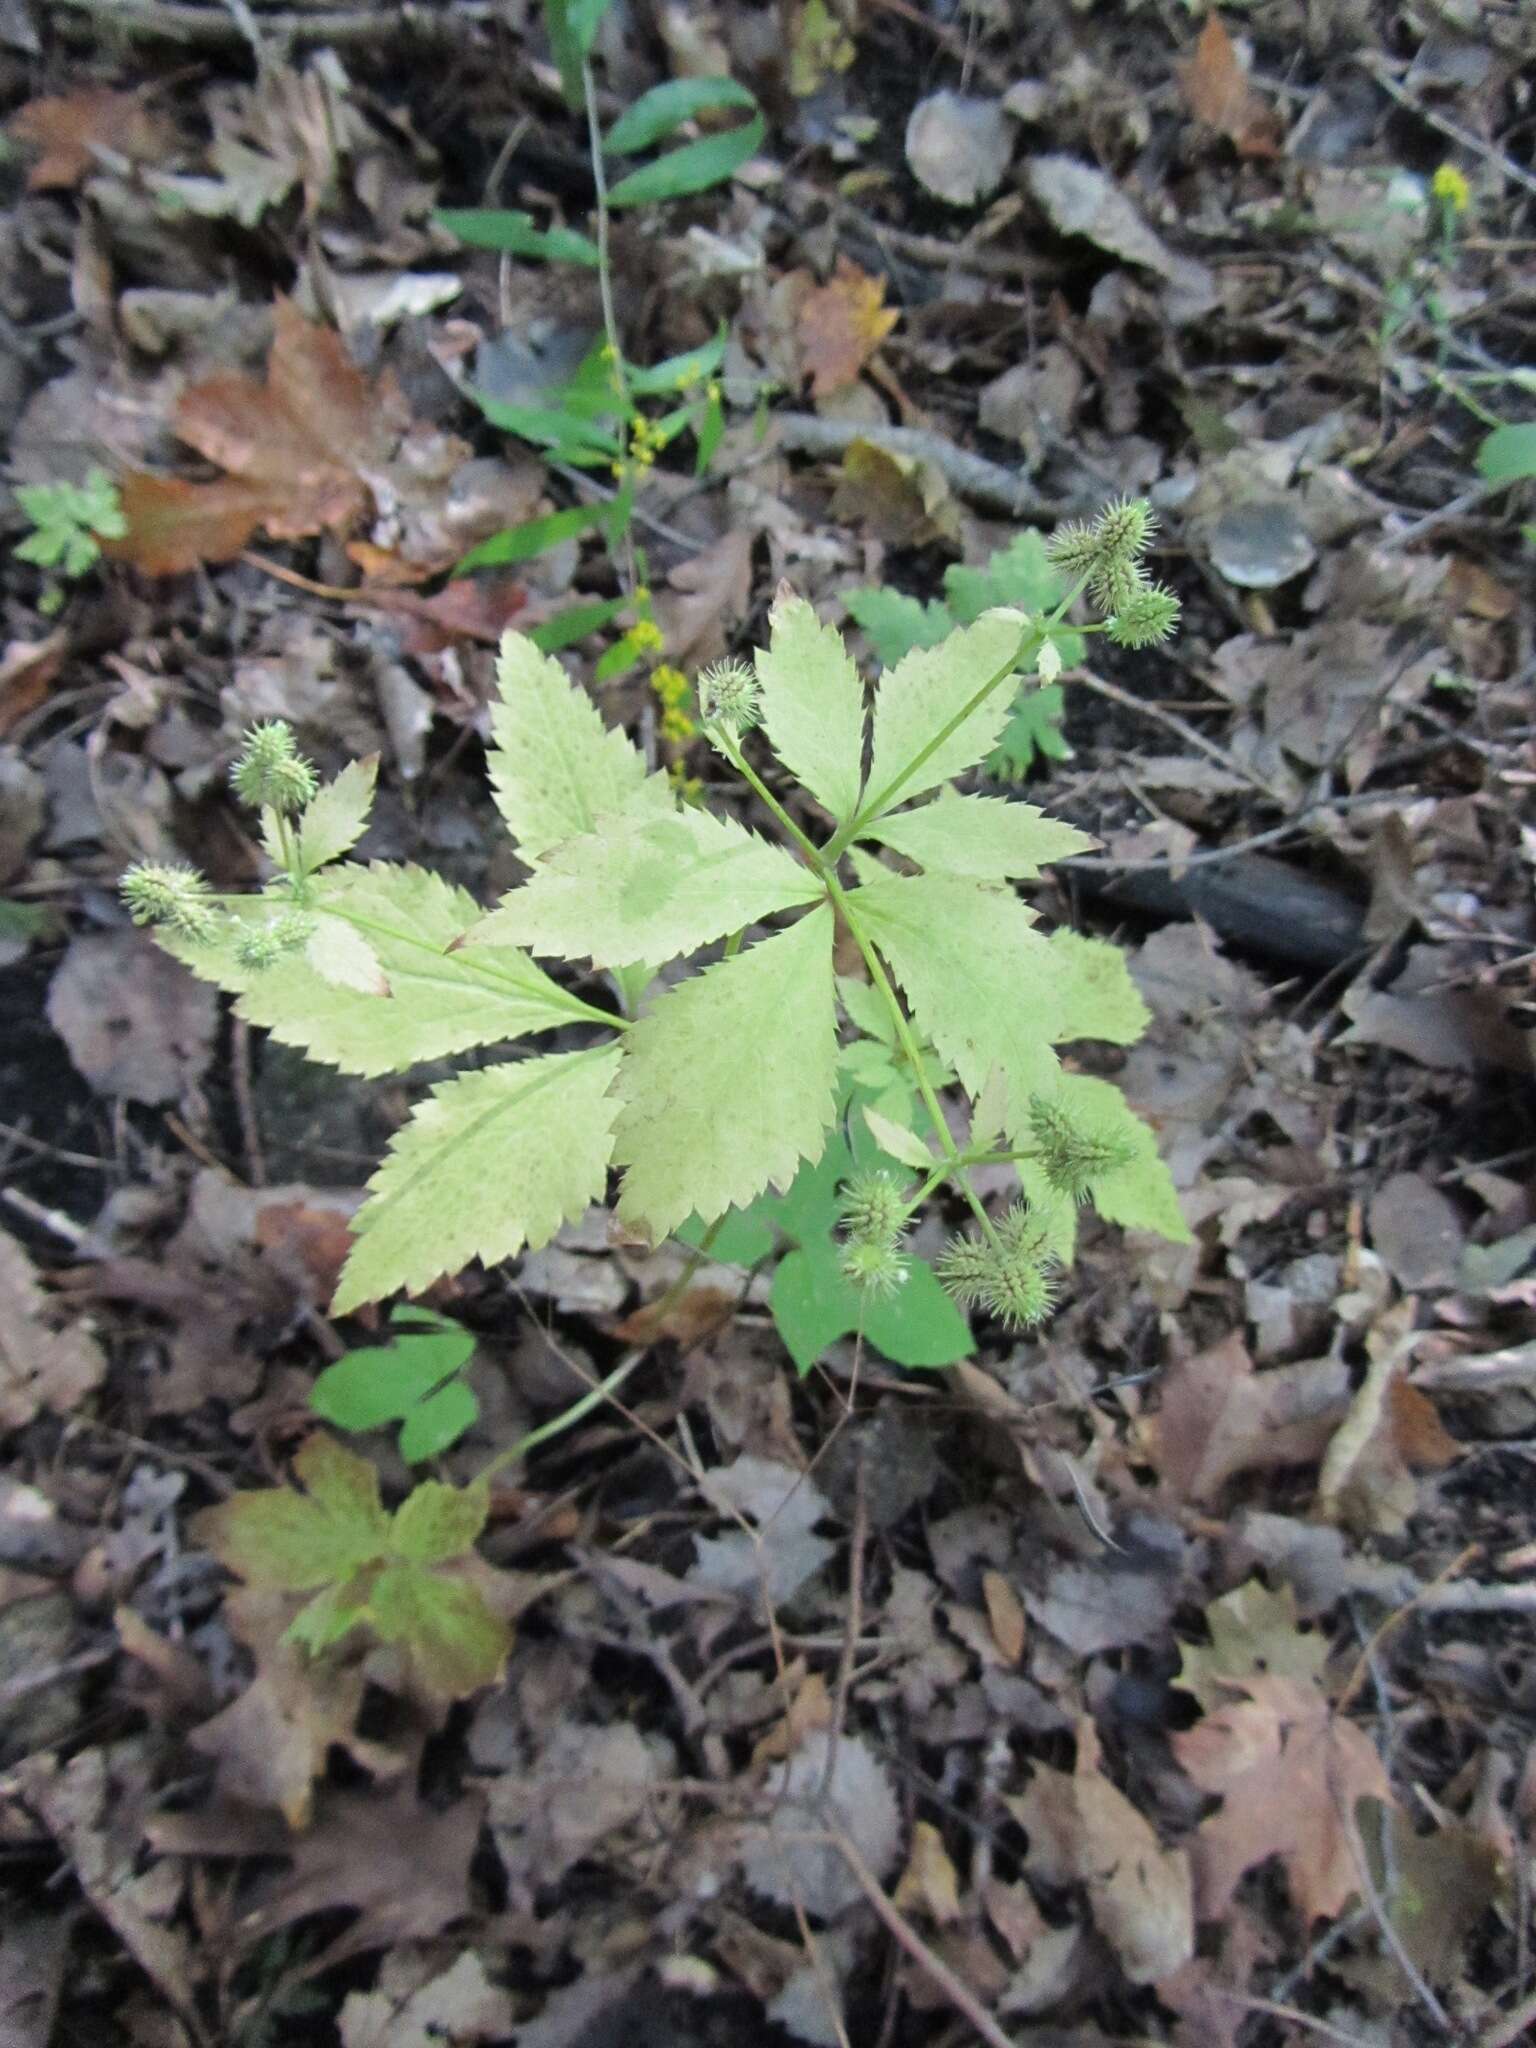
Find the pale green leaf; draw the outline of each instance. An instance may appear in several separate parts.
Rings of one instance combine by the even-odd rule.
[[[838,632],[818,620],[811,605],[797,596],[775,604],[771,612],[769,648],[756,651],[755,666],[761,686],[761,717],[767,737],[783,764],[841,825],[853,815],[862,781],[865,722],[864,686]]]
[[[591,958],[602,967],[663,960],[685,954],[773,913],[813,901],[823,892],[815,876],[786,850],[758,838],[739,825],[697,808],[661,817],[615,819],[553,851],[529,882],[508,894],[475,936],[526,945],[536,952],[568,958]]]
[[[1128,1228],[1150,1231],[1178,1244],[1192,1242],[1169,1171],[1160,1156],[1154,1131],[1129,1108],[1121,1091],[1110,1083],[1092,1076],[1063,1074],[1052,1096],[1081,1128],[1106,1139],[1130,1155],[1124,1162],[1091,1179],[1088,1193],[1094,1208],[1105,1220]],[[1061,1206],[1037,1165],[1026,1160],[1020,1163],[1020,1178],[1033,1203]]]
[[[305,1591],[345,1581],[363,1565],[385,1553],[388,1524],[380,1500],[378,1474],[372,1463],[347,1451],[333,1439],[318,1432],[307,1441],[294,1460],[294,1471],[308,1491],[274,1488],[238,1493],[195,1518],[195,1535],[226,1567],[252,1585],[284,1591]]]
[[[300,869],[308,875],[352,848],[366,828],[374,797],[379,761],[376,754],[348,764],[337,776],[319,789],[299,817],[297,832]]]
[[[936,646],[953,630],[957,622],[947,607],[937,599],[927,602],[879,585],[845,593],[844,600],[850,615],[863,630],[882,666],[890,669],[915,648]]]
[[[465,1328],[424,1310],[416,1310],[410,1323],[398,1318],[393,1343],[352,1348],[320,1372],[309,1393],[310,1408],[324,1419],[350,1432],[368,1431],[404,1418],[469,1361],[475,1349],[475,1338]]]
[[[861,1033],[888,1046],[895,1044],[894,1029],[886,1004],[876,989],[869,983],[852,976],[840,976],[837,981],[838,992],[849,1019]]]
[[[916,649],[881,678],[875,697],[872,759],[863,807],[867,821],[971,768],[990,751],[1009,718],[1014,692],[1009,680],[1025,637],[1026,623],[1018,614],[993,611],[932,649]]]
[[[1064,927],[1054,931],[1049,942],[1054,959],[1060,1014],[1054,1034],[1055,1042],[1091,1037],[1119,1044],[1131,1044],[1143,1035],[1151,1016],[1132,979],[1121,950],[1107,941],[1091,938]]]
[[[953,1066],[971,1096],[979,1094],[994,1068],[1000,1068],[1007,1083],[1013,1121],[1022,1116],[1030,1094],[1052,1089],[1059,1069],[1050,1045],[1056,1027],[1055,973],[1048,943],[1033,927],[1033,914],[1014,896],[961,877],[928,875],[885,879],[857,890],[850,899],[854,917],[874,942],[900,984],[918,1028]]]
[[[384,997],[390,993],[389,984],[376,951],[368,939],[344,919],[328,913],[320,913],[315,919],[314,928],[303,951],[306,963],[324,982],[335,987],[352,989],[369,996]]]
[[[443,1563],[471,1551],[488,1520],[490,1501],[489,1485],[483,1481],[461,1488],[430,1480],[419,1483],[396,1510],[390,1530],[390,1547],[393,1555],[421,1564]]]
[[[819,1157],[833,1115],[837,1049],[832,963],[833,918],[825,905],[792,926],[671,989],[625,1037],[620,1085],[623,1107],[615,1127],[614,1160],[628,1168],[618,1212],[625,1224],[658,1241],[695,1212],[705,1222],[752,1200],[771,1183],[785,1190],[803,1160]]]
[[[591,1013],[521,953],[507,947],[454,948],[483,914],[473,898],[428,870],[377,863],[366,868],[347,866],[316,878],[315,908],[347,921],[372,947],[388,985],[388,996],[371,995],[326,981],[301,954],[260,969],[240,965],[227,938],[193,943],[162,933],[160,941],[193,971],[239,997],[238,1014],[320,1061],[366,1076],[406,1070],[415,1063],[570,1023]],[[251,899],[250,915],[257,915],[263,899]]]
[[[442,1454],[470,1429],[480,1417],[479,1401],[473,1389],[464,1379],[452,1379],[425,1398],[403,1419],[398,1440],[400,1455],[408,1463],[417,1463]]]
[[[725,75],[674,78],[648,90],[623,111],[603,139],[604,154],[635,154],[660,141],[698,113],[724,107],[755,109],[757,103],[748,89]]]
[[[760,149],[766,133],[766,124],[761,114],[756,114],[739,126],[682,145],[623,177],[608,189],[609,207],[616,208],[650,204],[700,192],[727,180]]]
[[[436,1698],[447,1700],[460,1699],[497,1680],[512,1644],[507,1625],[492,1613],[478,1587],[461,1577],[405,1563],[381,1571],[369,1596],[367,1618],[382,1640],[399,1646],[409,1654],[418,1679]]]
[[[582,833],[638,799],[645,809],[661,814],[674,809],[674,798],[666,777],[647,773],[643,756],[622,731],[606,727],[595,705],[550,655],[542,654],[527,636],[513,632],[503,637],[498,665],[499,700],[492,713],[493,746],[488,758],[495,800],[525,862],[535,866],[553,846]]]
[[[477,1257],[489,1263],[547,1242],[565,1221],[583,1212],[604,1190],[616,1102],[606,1094],[618,1065],[618,1048],[605,1046],[471,1071],[436,1087],[394,1139],[354,1223],[355,1240],[331,1307],[337,1315],[399,1289],[417,1293],[444,1273],[455,1273]]]
[[[990,880],[1035,878],[1043,865],[1089,849],[1097,843],[1077,828],[1051,818],[1033,805],[996,798],[954,794],[942,796],[920,808],[890,816],[870,828],[867,835],[929,870]]]
[[[346,1637],[352,1629],[366,1622],[366,1577],[358,1577],[323,1589],[301,1609],[284,1632],[283,1640],[297,1645],[316,1658]]]
[[[871,1137],[882,1152],[890,1158],[926,1175],[934,1166],[934,1158],[929,1149],[915,1133],[901,1126],[872,1106],[866,1104],[862,1113]]]

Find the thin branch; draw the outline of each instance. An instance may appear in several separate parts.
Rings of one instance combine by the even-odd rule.
[[[859,423],[792,412],[773,414],[772,425],[781,447],[810,455],[839,455],[860,440],[907,459],[930,462],[956,491],[971,500],[1018,517],[1054,521],[1077,505],[1044,497],[1019,471],[972,454],[929,430],[878,423]]]

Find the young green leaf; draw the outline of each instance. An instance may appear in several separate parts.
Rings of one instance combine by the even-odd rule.
[[[390,1344],[355,1348],[321,1370],[310,1392],[310,1407],[323,1419],[350,1432],[365,1432],[395,1421],[409,1422],[438,1394],[457,1393],[460,1414],[467,1396],[468,1412],[461,1425],[466,1428],[479,1411],[472,1390],[454,1378],[473,1355],[476,1340],[465,1328],[427,1310],[418,1310],[396,1322]],[[435,1415],[430,1425],[416,1425],[434,1439],[440,1433],[442,1418]],[[402,1452],[412,1463],[432,1452],[406,1450],[402,1432]]]
[[[364,1076],[403,1071],[419,1062],[569,1023],[594,1014],[523,955],[506,947],[455,948],[483,913],[467,892],[420,868],[378,864],[323,873],[313,884],[315,909],[349,922],[372,947],[390,991],[387,998],[327,982],[300,953],[257,968],[235,959],[234,932],[196,943],[162,932],[160,941],[195,973],[238,996],[237,1013],[318,1060]],[[262,916],[272,909],[269,899],[254,898],[241,916]]]
[[[465,1380],[456,1378],[449,1381],[417,1404],[402,1420],[398,1441],[399,1454],[407,1464],[419,1463],[442,1454],[466,1434],[479,1418],[479,1402],[473,1389]]]
[[[755,666],[761,689],[760,712],[767,738],[786,767],[841,825],[853,815],[862,781],[865,726],[864,686],[838,632],[820,622],[810,604],[797,596],[777,602],[771,611],[769,648],[756,651]]]
[[[738,127],[689,142],[620,179],[608,192],[610,208],[621,208],[654,203],[703,191],[730,178],[761,147],[767,127],[760,113]]]
[[[935,599],[925,603],[912,596],[883,587],[858,589],[846,594],[845,603],[851,616],[865,633],[882,667],[893,668],[911,651],[937,646],[953,629],[956,622],[945,605]]]
[[[1017,661],[1027,630],[1020,616],[992,612],[932,650],[916,650],[881,678],[875,697],[872,758],[863,807],[867,823],[971,767],[990,750],[1008,719],[1013,693],[1004,679]]]
[[[306,805],[298,820],[297,833],[300,872],[308,876],[350,850],[365,832],[375,793],[379,757],[375,754],[348,764],[336,777],[322,786]]]
[[[936,875],[885,879],[857,890],[849,900],[860,927],[867,931],[905,993],[916,1024],[954,1068],[971,1096],[979,1094],[994,1066],[1006,1077],[1014,1117],[1021,1117],[1029,1094],[1051,1090],[1060,1071],[1051,1047],[1058,1019],[1054,965],[1047,941],[1033,926],[1033,914],[1015,897],[967,879]]]
[[[501,530],[465,554],[454,567],[456,578],[484,568],[526,561],[551,548],[591,530],[601,523],[605,508],[599,505],[572,507]]]
[[[692,349],[678,353],[645,367],[627,366],[627,377],[632,396],[664,396],[697,386],[718,373],[724,361],[728,340],[728,329],[723,325],[711,340]]]
[[[755,110],[756,102],[751,92],[727,75],[674,78],[647,91],[618,117],[603,140],[603,154],[637,154],[675,131],[680,125],[701,112],[728,106]]]
[[[530,213],[518,210],[484,209],[441,209],[434,214],[435,222],[468,246],[496,250],[523,257],[575,264],[597,268],[601,257],[596,242],[586,235],[568,228],[537,229]]]
[[[949,794],[916,809],[887,816],[863,835],[883,843],[926,869],[985,880],[1032,879],[1049,863],[1093,848],[1093,838],[1027,804],[1002,799]]]
[[[983,773],[997,781],[1019,780],[1027,774],[1037,759],[1070,760],[1074,755],[1061,730],[1065,703],[1063,686],[1056,684],[1037,686],[1027,681],[1016,697],[1007,722],[997,744],[983,764]]]
[[[643,756],[621,730],[607,728],[591,699],[567,677],[560,665],[522,634],[509,633],[503,638],[498,665],[499,700],[492,714],[493,746],[488,757],[495,799],[525,861],[535,866],[552,847],[579,834],[590,833],[599,822],[639,799],[644,808],[660,814],[672,812],[675,799],[665,776],[648,774]]]
[[[790,928],[706,969],[663,995],[625,1038],[620,1088],[623,1106],[615,1126],[614,1160],[627,1168],[618,1212],[622,1222],[658,1241],[694,1213],[707,1224],[730,1207],[748,1203],[770,1183],[787,1189],[801,1161],[819,1156],[833,1113],[837,1049],[832,968],[833,913],[823,905]]]
[[[462,1075],[436,1087],[394,1139],[354,1223],[356,1241],[343,1269],[332,1308],[337,1315],[398,1289],[418,1291],[443,1274],[457,1272],[476,1256],[490,1263],[542,1244],[604,1192],[617,1101],[607,1094],[618,1065],[618,1049],[607,1046],[504,1064]]]
[[[548,854],[532,880],[507,894],[475,934],[492,943],[525,944],[537,953],[572,959],[589,957],[601,966],[626,965],[638,960],[663,960],[689,952],[776,912],[815,901],[824,891],[814,875],[787,851],[701,809],[690,809],[667,816],[611,819]]]
[[[1536,421],[1501,425],[1485,436],[1479,447],[1476,460],[1479,472],[1489,482],[1499,484],[1536,476]]]
[[[1140,1038],[1150,1022],[1150,1012],[1132,980],[1123,953],[1113,945],[1063,927],[1053,932],[1049,942],[1055,961],[1060,1012],[1053,1036],[1055,1043],[1089,1037],[1127,1046]]]
[[[545,23],[552,54],[560,75],[562,90],[568,105],[574,109],[583,106],[583,66],[611,0],[544,0]]]
[[[893,1362],[911,1368],[936,1368],[950,1365],[975,1352],[970,1328],[924,1259],[910,1259],[902,1285],[889,1299],[862,1297],[841,1272],[838,1249],[828,1236],[786,1253],[775,1270],[769,1301],[780,1334],[800,1374],[809,1372],[830,1344],[861,1330],[866,1343]]]
[[[306,1490],[271,1488],[237,1493],[195,1518],[195,1536],[228,1568],[253,1586],[297,1593],[344,1581],[387,1550],[388,1522],[380,1500],[378,1472],[370,1462],[351,1453],[321,1431],[308,1438],[294,1460],[294,1473]]]
[[[899,1124],[874,1107],[866,1105],[861,1113],[871,1137],[882,1152],[892,1159],[925,1175],[934,1167],[934,1156],[920,1138],[909,1129]]]

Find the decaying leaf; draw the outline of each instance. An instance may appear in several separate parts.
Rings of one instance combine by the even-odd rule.
[[[202,1077],[212,1057],[218,1012],[217,996],[142,932],[126,927],[115,931],[82,933],[73,939],[51,983],[47,1004],[48,1019],[61,1036],[77,1069],[100,1094],[151,1103],[177,1101]]]
[[[514,2032],[515,2008],[509,1991],[490,1982],[484,1962],[474,1950],[465,1948],[445,1970],[430,1954],[409,1950],[391,1952],[382,1963],[378,1985],[372,1992],[348,1992],[338,2018],[342,2048],[444,2048],[445,2042],[468,2048],[468,2044],[500,2041]]]
[[[24,1248],[7,1233],[0,1232],[0,1430],[20,1429],[46,1407],[54,1413],[67,1416],[106,1375],[106,1361],[94,1337],[79,1323],[55,1330],[45,1319],[46,1301]]]
[[[1404,1350],[1394,1345],[1373,1360],[1325,1454],[1320,1471],[1317,1508],[1323,1518],[1360,1533],[1401,1534],[1418,1501],[1415,1471],[1444,1469],[1460,1457],[1463,1447],[1445,1430],[1428,1395],[1403,1380]]]
[[[1241,1472],[1308,1463],[1322,1456],[1348,1399],[1350,1374],[1343,1360],[1323,1359],[1257,1373],[1240,1333],[1234,1332],[1214,1347],[1176,1361],[1164,1379],[1161,1410],[1151,1423],[1155,1463],[1177,1498],[1198,1503],[1213,1503],[1227,1482]]]
[[[992,195],[1006,175],[1016,133],[999,102],[942,90],[918,102],[909,118],[905,141],[908,164],[922,185],[939,198],[954,206],[969,206]]]
[[[1362,1887],[1356,1856],[1355,1806],[1364,1798],[1395,1804],[1384,1767],[1369,1736],[1359,1726],[1335,1714],[1318,1685],[1279,1675],[1257,1675],[1241,1681],[1242,1696],[1171,1739],[1177,1760],[1199,1787],[1222,1796],[1222,1806],[1202,1822],[1192,1847],[1198,1917],[1203,1921],[1224,1918],[1242,1875],[1274,1856],[1281,1860],[1297,1907],[1307,1920],[1338,1916]]]
[[[155,575],[172,574],[238,554],[260,527],[276,539],[352,529],[386,490],[387,473],[412,416],[391,375],[372,380],[354,364],[337,332],[306,320],[290,299],[279,298],[274,309],[274,340],[264,380],[231,370],[189,387],[178,400],[173,422],[177,436],[228,474],[206,483],[131,471],[121,482],[121,501],[128,528],[125,538],[107,543],[104,551]]]
[[[869,276],[848,258],[839,256],[833,278],[809,292],[799,311],[798,332],[802,359],[816,398],[852,384],[900,319],[899,309],[885,307],[886,278]]]
[[[102,87],[86,87],[62,96],[44,97],[27,102],[12,118],[7,131],[12,139],[41,152],[28,171],[27,186],[30,191],[74,189],[109,155],[137,163],[155,162],[170,146],[171,134],[168,122],[148,105],[142,91],[121,92]]]
[[[853,441],[844,457],[831,506],[834,518],[862,522],[879,538],[894,547],[919,546],[937,539],[958,541],[960,514],[947,481],[932,463],[898,455],[869,441]]]
[[[1303,1684],[1320,1682],[1328,1654],[1327,1638],[1319,1631],[1300,1629],[1296,1597],[1288,1585],[1273,1593],[1255,1578],[1211,1602],[1204,1611],[1211,1638],[1209,1647],[1186,1644],[1176,1684],[1196,1697],[1209,1713],[1231,1702],[1233,1687],[1255,1676],[1278,1675]]]
[[[1086,1718],[1078,1724],[1076,1761],[1073,1773],[1038,1768],[1024,1794],[1007,1798],[1007,1805],[1030,1836],[1028,1868],[1047,1884],[1082,1884],[1094,1919],[1133,1984],[1152,1983],[1188,1962],[1194,1947],[1193,1896],[1189,1858],[1183,1849],[1164,1850],[1148,1820],[1102,1772],[1094,1726]]]
[[[901,1836],[900,1812],[885,1769],[863,1738],[812,1732],[794,1755],[771,1770],[763,1790],[772,1807],[767,1820],[747,1838],[742,1858],[745,1875],[753,1889],[783,1905],[799,1904],[818,1918],[831,1919],[862,1896],[860,1886],[826,1831],[838,1827],[850,1837],[869,1869],[882,1879],[895,1867]],[[829,1745],[836,1742],[828,1772]]]
[[[1278,117],[1255,89],[1219,13],[1214,9],[1208,14],[1192,60],[1181,69],[1180,78],[1185,98],[1195,118],[1220,131],[1244,157],[1272,158],[1279,153],[1282,130]]]

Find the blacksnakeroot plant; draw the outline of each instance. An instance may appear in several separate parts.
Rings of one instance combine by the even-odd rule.
[[[564,1033],[564,1049],[477,1066],[433,1087],[395,1138],[370,1187],[332,1306],[337,1313],[542,1244],[619,1180],[618,1222],[645,1241],[716,1223],[823,1156],[838,1116],[846,1068],[891,1079],[862,1098],[859,1159],[840,1196],[842,1274],[870,1303],[899,1301],[912,1267],[907,1234],[920,1207],[946,1183],[973,1215],[936,1267],[957,1302],[1022,1329],[1047,1317],[1086,1201],[1108,1220],[1182,1239],[1188,1235],[1152,1135],[1111,1083],[1064,1069],[1057,1048],[1080,1038],[1131,1043],[1148,1018],[1117,949],[1064,928],[1046,935],[1014,886],[1092,842],[1029,804],[950,788],[994,747],[1024,672],[1050,684],[1061,670],[1058,637],[1101,630],[1123,647],[1147,647],[1172,634],[1179,606],[1142,568],[1154,520],[1143,501],[1121,501],[1049,542],[1071,585],[1048,614],[997,608],[882,675],[871,705],[841,637],[791,592],[774,602],[766,650],[701,674],[696,687],[706,737],[778,826],[778,844],[678,796],[552,659],[516,633],[503,641],[490,768],[496,804],[531,875],[489,910],[419,866],[344,861],[367,823],[377,763],[355,762],[322,787],[281,724],[253,728],[233,772],[237,793],[258,807],[274,878],[256,896],[217,896],[192,869],[138,865],[122,881],[130,912],[194,971],[236,995],[241,1015],[338,1069],[370,1077],[544,1032]],[[813,835],[755,764],[761,742],[830,824]],[[616,1007],[586,1001],[536,964],[535,955],[606,972]],[[995,1219],[972,1186],[972,1168],[1015,1168],[1020,1199]],[[970,1107],[963,1140],[953,1136],[937,1092],[952,1079]],[[839,925],[868,976],[839,980],[833,966]],[[719,958],[662,983],[659,970],[724,942]],[[1063,624],[1083,592],[1102,615],[1096,625]],[[857,1039],[840,1047],[840,1008]]]

